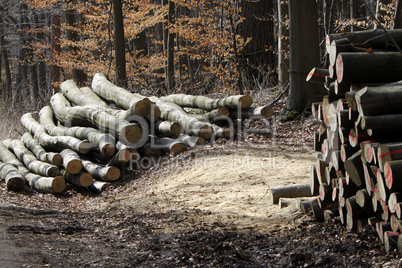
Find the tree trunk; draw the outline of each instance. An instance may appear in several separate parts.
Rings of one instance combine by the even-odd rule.
[[[53,95],[50,102],[55,114],[56,118],[65,125],[74,126],[74,125],[83,126],[90,126],[99,129],[112,132],[110,133],[123,139],[130,143],[135,143],[140,141],[142,137],[142,133],[141,129],[137,124],[129,123],[128,121],[120,119],[107,113],[94,108],[87,106],[86,107],[80,106],[71,107],[66,99],[61,93]]]
[[[174,56],[175,34],[170,31],[168,27],[167,30],[167,57],[166,78],[166,83],[168,92],[173,92],[174,90],[175,85],[174,64]],[[168,24],[167,26],[169,27],[173,25],[175,21],[175,2],[173,1],[169,1],[168,4]]]
[[[151,141],[150,139],[151,145],[155,148],[159,148],[169,153],[171,153],[174,155],[176,155],[184,151],[185,149],[185,145],[181,142],[175,139],[167,138],[165,138],[151,137]]]
[[[312,0],[305,1],[293,0],[289,0],[290,36],[290,83],[289,94],[285,109],[283,112],[284,115],[291,111],[302,112],[307,105],[312,102],[319,101],[325,93],[324,88],[316,84],[306,82],[306,78],[310,70],[314,67],[320,65],[319,52],[319,48],[316,1]]]
[[[6,139],[8,140],[3,140],[3,144],[18,157],[19,160],[23,162],[30,172],[40,175],[48,177],[54,177],[59,174],[59,170],[57,166],[44,162],[38,160],[33,153],[26,148],[21,140],[14,140]]]
[[[76,14],[74,14],[78,11],[74,9],[69,9],[65,11],[65,20],[68,27],[67,30],[67,39],[72,43],[74,43],[78,41],[78,34],[76,29],[78,23],[76,19]],[[72,72],[74,80],[75,81],[79,84],[83,83],[87,80],[87,76],[85,72],[82,70],[73,67]],[[78,48],[74,45],[68,46],[68,50],[73,56],[77,55]],[[76,5],[76,0],[74,0],[69,3],[71,5]]]
[[[58,166],[60,166],[62,162],[62,158],[60,154],[58,153],[50,152],[46,152],[46,150],[41,146],[37,140],[35,140],[29,132],[25,132],[21,138],[21,139],[24,144],[40,161],[49,163]]]
[[[287,23],[288,9],[288,5],[287,1],[277,0],[278,6],[278,21],[279,19],[278,26],[278,62],[277,68],[278,78],[278,84],[281,89],[284,90],[284,87],[288,84],[289,80],[290,73],[289,54],[289,32]]]
[[[396,0],[395,5],[395,13],[394,18],[393,29],[401,29],[402,27],[402,2],[400,0]]]
[[[61,148],[68,148],[80,153],[85,154],[89,152],[90,148],[90,143],[86,140],[82,141],[76,138],[68,136],[57,136],[53,137],[47,134],[43,125],[40,125],[33,117],[31,113],[25,113],[21,118],[21,122],[24,127],[39,141],[40,145],[46,148],[49,148],[53,150],[58,150]]]
[[[61,69],[57,64],[59,55],[60,55],[61,49],[60,42],[61,30],[60,13],[59,15],[57,10],[56,11],[52,12],[51,22],[52,20],[51,29],[51,64],[50,68],[51,78],[49,88],[53,88],[55,84],[59,82],[60,81]]]
[[[377,151],[377,155],[378,165],[381,171],[384,172],[384,164],[390,161],[402,159],[402,143],[396,143],[394,144],[384,144],[380,145]]]
[[[115,58],[116,78],[116,85],[124,87],[127,85],[126,70],[125,46],[125,38],[124,27],[122,7],[122,0],[112,0],[113,11],[114,33]]]

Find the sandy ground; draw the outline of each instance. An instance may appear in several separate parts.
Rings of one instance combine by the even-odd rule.
[[[201,220],[216,221],[234,224],[240,227],[257,227],[262,230],[271,228],[273,223],[279,223],[292,220],[294,211],[287,209],[283,209],[269,203],[268,192],[272,187],[296,184],[308,184],[311,166],[315,158],[313,154],[305,151],[290,152],[270,146],[261,146],[252,148],[236,147],[228,148],[201,149],[184,158],[177,158],[149,172],[155,177],[149,180],[142,178],[132,183],[139,184],[134,187],[129,187],[126,193],[111,202],[105,202],[99,205],[104,208],[126,206],[133,207],[142,212],[152,211],[156,212],[179,211],[200,211],[208,214]]]

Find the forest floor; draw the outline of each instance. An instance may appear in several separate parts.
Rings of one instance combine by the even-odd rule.
[[[303,214],[290,208],[281,209],[276,205],[268,204],[268,188],[283,185],[309,183],[310,168],[315,158],[312,148],[312,134],[317,127],[317,122],[303,119],[294,122],[282,123],[271,121],[250,123],[249,129],[264,129],[267,134],[249,134],[237,141],[217,141],[212,144],[191,150],[177,156],[166,157],[146,171],[127,170],[120,180],[100,195],[91,194],[83,190],[71,189],[60,195],[41,194],[28,190],[21,193],[8,192],[1,183],[0,188],[0,230],[1,239],[0,267],[235,267],[397,267],[401,265],[400,257],[395,253],[387,256],[373,229],[367,228],[360,234],[347,231],[337,219],[324,223],[318,222],[309,214]]]

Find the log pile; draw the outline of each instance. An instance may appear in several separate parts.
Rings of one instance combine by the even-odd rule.
[[[402,55],[398,46],[402,46],[402,30],[368,30],[354,33],[336,34],[327,36],[327,49],[329,61],[328,71],[314,68],[306,80],[323,83],[328,92],[321,103],[313,103],[312,108],[314,118],[322,121],[314,137],[314,148],[319,155],[311,170],[311,194],[320,196],[312,203],[313,213],[318,220],[324,220],[338,215],[341,223],[348,229],[359,231],[366,226],[374,227],[388,254],[397,249],[402,253],[402,189],[402,134],[402,82]]]
[[[234,122],[247,118],[258,119],[271,117],[273,113],[272,107],[253,107],[251,97],[242,95],[216,99],[200,96],[176,94],[159,98],[142,96],[112,84],[103,73],[97,73],[92,79],[92,88],[79,88],[73,80],[64,81],[60,86],[61,92],[54,94],[50,100],[50,106],[45,106],[37,113],[26,113],[21,118],[21,122],[27,131],[20,139],[11,139],[0,141],[0,179],[4,181],[8,190],[23,191],[27,185],[36,191],[43,193],[60,193],[72,187],[79,187],[99,194],[112,183],[120,178],[121,172],[128,167],[143,168],[142,163],[147,163],[145,168],[149,168],[148,163],[156,163],[149,158],[178,154],[189,148],[204,144],[218,138],[231,138],[235,136]]]

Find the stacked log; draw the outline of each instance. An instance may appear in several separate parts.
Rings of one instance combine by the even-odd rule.
[[[19,139],[0,141],[0,179],[4,180],[8,190],[23,191],[26,183],[34,190],[44,193],[59,193],[72,187],[87,189],[98,194],[118,180],[125,168],[148,168],[150,163],[159,163],[149,158],[179,154],[189,148],[202,145],[216,138],[232,138],[235,134],[234,124],[237,120],[269,118],[273,113],[270,106],[253,107],[251,97],[242,95],[216,99],[203,96],[195,96],[180,94],[175,94],[159,98],[152,96],[146,97],[115,85],[102,72],[93,76],[92,87],[79,88],[73,80],[64,81],[60,86],[61,92],[54,94],[50,100],[50,106],[43,107],[38,113],[26,113],[20,119],[27,132]],[[147,163],[146,167],[142,167],[141,163]]]
[[[401,213],[402,203],[402,136],[398,134],[402,127],[402,84],[398,81],[402,80],[402,54],[396,51],[396,45],[402,45],[402,30],[390,30],[386,32],[378,29],[345,34],[327,36],[327,50],[330,61],[328,74],[323,80],[328,92],[321,103],[312,105],[313,116],[323,122],[314,137],[314,147],[318,154],[317,162],[313,164],[311,176],[311,193],[319,193],[320,213],[339,217],[340,221],[347,229],[359,231],[366,226],[372,226],[377,232],[388,253],[398,248],[402,252],[402,231],[402,217]],[[326,74],[313,68],[309,80],[316,74]],[[332,199],[326,199],[327,193],[332,193]],[[317,219],[324,220],[320,214]],[[316,77],[312,80],[317,81]]]

